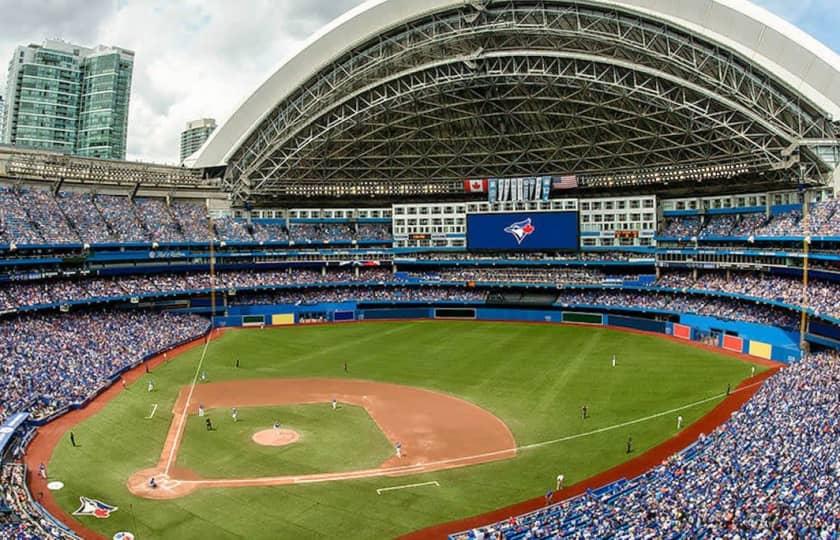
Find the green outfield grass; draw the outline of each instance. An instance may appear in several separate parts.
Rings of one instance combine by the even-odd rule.
[[[591,327],[498,323],[421,321],[391,322],[234,331],[209,345],[204,366],[212,382],[240,378],[317,376],[344,377],[343,362],[348,361],[351,378],[400,383],[447,392],[481,405],[505,421],[521,446],[611,427],[715,396],[749,376],[751,364],[660,338]],[[123,392],[103,410],[74,429],[80,449],[63,440],[49,465],[50,475],[67,486],[56,494],[60,505],[72,512],[83,494],[121,507],[109,520],[82,519],[85,525],[110,536],[118,530],[130,530],[140,538],[313,538],[328,535],[363,538],[386,538],[440,522],[473,515],[544,494],[559,472],[571,484],[627,460],[624,443],[631,434],[638,454],[674,435],[676,412],[623,427],[523,451],[512,460],[423,475],[277,487],[204,490],[173,501],[149,501],[131,496],[124,485],[129,474],[156,464],[172,417],[171,411],[178,389],[191,381],[202,351],[199,347],[169,362]],[[278,454],[251,449],[232,450],[247,433],[219,433],[218,444],[201,439],[192,425],[186,437],[191,448],[179,460],[209,476],[233,477],[247,469],[260,470]],[[347,468],[342,444],[335,450],[282,455],[286,466],[306,470]],[[330,416],[303,411],[308,429],[327,438],[342,438]],[[713,400],[680,412],[688,424],[702,416],[719,401]],[[376,493],[377,488],[437,480],[441,486]],[[582,421],[579,411],[582,404],[589,406],[590,418]],[[145,382],[153,377],[157,390],[148,394]],[[160,405],[155,417],[145,420],[153,403]],[[618,355],[618,368],[609,367],[612,354]],[[378,453],[381,441],[370,445]],[[353,459],[367,459],[361,451]]]
[[[189,417],[176,465],[188,468],[203,478],[227,478],[310,474],[374,468],[393,455],[390,443],[363,408],[343,404],[334,412],[330,404],[311,404],[307,405],[240,408],[238,421],[233,423],[229,410],[209,409],[206,414],[214,420],[214,430],[207,432],[203,418],[193,415]],[[260,446],[252,442],[251,437],[255,432],[271,428],[275,421],[281,422],[282,427],[296,430],[302,438],[297,442],[283,447]]]

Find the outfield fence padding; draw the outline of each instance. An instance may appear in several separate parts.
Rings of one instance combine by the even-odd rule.
[[[666,333],[667,329],[667,322],[633,317],[613,315],[606,315],[606,324],[609,326],[614,326],[635,329],[649,332]]]
[[[598,313],[576,312],[564,311],[562,314],[562,322],[583,324],[604,325],[604,315]]]
[[[740,353],[744,352],[744,340],[739,337],[730,335],[723,335],[722,347],[727,350]]]
[[[419,319],[432,318],[433,314],[430,308],[385,308],[381,309],[366,309],[358,311],[358,320],[402,319]]]
[[[692,339],[692,331],[691,327],[685,325],[674,323],[673,326],[673,336],[681,339],[690,340]]]

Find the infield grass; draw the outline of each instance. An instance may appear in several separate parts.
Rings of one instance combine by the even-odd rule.
[[[393,455],[390,443],[363,408],[345,404],[333,411],[330,404],[308,404],[304,405],[239,408],[239,421],[234,423],[228,409],[209,409],[207,413],[214,421],[214,431],[206,431],[204,418],[192,414],[187,421],[185,434],[178,452],[176,465],[189,469],[205,479],[312,474],[374,468]],[[259,446],[250,439],[255,432],[271,428],[276,420],[284,427],[296,431],[301,437],[298,442],[282,447]]]
[[[346,377],[398,383],[447,392],[486,408],[506,422],[520,446],[581,434],[646,417],[715,396],[749,376],[751,363],[655,337],[614,331],[605,328],[504,323],[418,321],[231,331],[209,345],[204,365],[211,381],[266,377]],[[103,410],[73,429],[81,447],[73,449],[65,439],[56,449],[49,467],[51,476],[67,486],[55,496],[70,513],[78,506],[78,496],[95,497],[121,508],[108,519],[79,518],[109,538],[117,531],[130,530],[140,538],[309,538],[324,537],[387,538],[444,521],[473,515],[544,494],[561,472],[569,485],[627,460],[624,443],[632,435],[637,455],[674,435],[676,413],[520,452],[515,459],[453,470],[409,476],[263,488],[208,489],[172,501],[152,501],[133,497],[124,486],[129,474],[156,464],[172,418],[171,410],[179,388],[191,382],[202,351],[198,347],[154,370],[108,404]],[[191,467],[216,477],[232,477],[247,469],[259,469],[277,457],[248,448],[236,453],[235,434],[216,443],[196,439],[196,453],[178,457]],[[342,443],[330,450],[291,458],[285,466],[326,470],[345,466]],[[680,412],[688,426],[720,401],[715,399]],[[441,486],[376,493],[377,488],[437,480]],[[327,417],[312,417],[308,429],[332,431]],[[145,392],[149,376],[155,380],[156,392]],[[153,403],[160,405],[154,418],[145,420]],[[590,417],[581,420],[580,407],[586,403]],[[610,367],[611,355],[618,356],[618,367]],[[349,362],[349,374],[344,375],[343,362]],[[188,431],[187,440],[199,435]]]

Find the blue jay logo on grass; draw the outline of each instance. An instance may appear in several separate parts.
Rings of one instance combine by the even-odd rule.
[[[535,228],[532,224],[531,218],[514,223],[504,229],[504,232],[511,234],[516,240],[520,246],[524,239],[535,231]]]
[[[76,516],[92,516],[101,519],[108,518],[112,512],[118,510],[118,507],[110,505],[98,500],[80,496],[80,507],[72,514]]]

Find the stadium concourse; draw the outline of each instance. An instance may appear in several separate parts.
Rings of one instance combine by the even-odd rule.
[[[468,508],[495,508],[521,500],[445,497],[430,503],[448,522],[431,529],[420,511],[392,530],[460,539],[581,538],[840,538],[840,133],[840,57],[812,37],[748,2],[643,0],[369,0],[320,30],[261,84],[183,167],[94,159],[18,147],[0,149],[0,540],[104,535],[103,520],[78,522],[43,485],[50,463],[32,463],[33,448],[47,461],[57,443],[43,434],[92,416],[152,367],[199,343],[209,344],[214,328],[289,326],[389,319],[574,324],[582,333],[609,328],[774,366],[718,397],[710,413],[652,449],[646,460],[627,459],[555,494],[507,508],[469,518]],[[500,386],[489,369],[468,380]],[[365,538],[364,514],[346,530]],[[554,487],[554,464],[527,462],[553,471],[544,488]],[[171,392],[192,396],[194,383]]]

